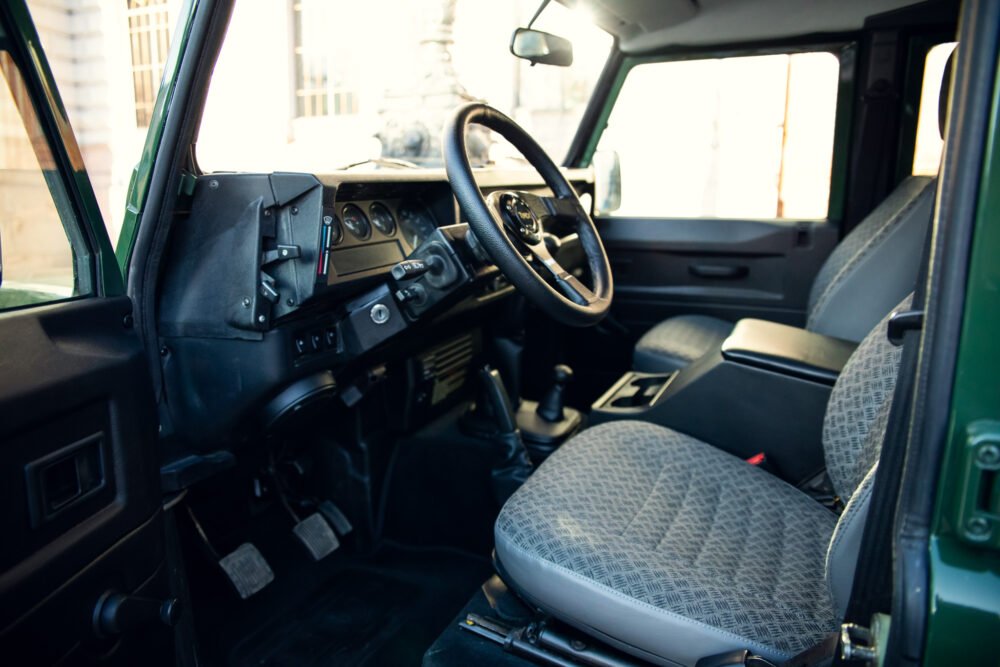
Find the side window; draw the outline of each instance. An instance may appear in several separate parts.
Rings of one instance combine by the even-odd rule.
[[[956,42],[937,44],[928,51],[925,61],[918,116],[912,174],[934,176],[938,173],[943,146],[939,125],[939,97],[943,74],[948,59],[955,48]]]
[[[89,258],[84,241],[77,237],[77,229],[56,164],[19,70],[8,52],[0,50],[0,74],[4,80],[0,87],[0,263],[0,310],[54,301],[91,293]],[[66,233],[72,229],[73,239]]]
[[[621,164],[621,205],[615,216],[656,217],[778,219],[824,219],[828,213],[839,68],[839,59],[830,52],[806,53],[663,62],[638,65],[628,74],[598,148],[617,151]]]

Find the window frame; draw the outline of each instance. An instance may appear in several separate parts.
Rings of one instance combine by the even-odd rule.
[[[738,45],[726,49],[710,48],[677,48],[650,54],[637,55],[621,54],[617,70],[610,80],[605,97],[599,101],[599,111],[593,124],[593,130],[573,166],[587,168],[592,165],[593,158],[621,92],[632,69],[642,65],[675,62],[769,55],[790,55],[800,53],[828,52],[835,56],[840,64],[836,107],[829,197],[826,217],[815,220],[840,226],[843,218],[847,189],[847,175],[854,118],[854,99],[857,71],[858,43],[856,35],[832,36],[824,41],[794,40],[778,43]],[[800,221],[793,218],[762,218],[768,222],[796,224]],[[689,219],[664,215],[662,219]]]

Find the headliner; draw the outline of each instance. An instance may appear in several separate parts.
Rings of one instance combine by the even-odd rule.
[[[586,8],[593,14],[597,24],[618,37],[622,51],[630,54],[668,47],[703,46],[787,38],[819,33],[849,32],[862,28],[866,18],[918,3],[912,0],[560,0],[563,5]]]

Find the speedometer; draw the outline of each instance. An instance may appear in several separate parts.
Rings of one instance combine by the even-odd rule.
[[[397,210],[400,232],[412,248],[416,248],[430,237],[437,229],[437,225],[433,216],[426,206],[417,200],[410,200],[402,203]]]

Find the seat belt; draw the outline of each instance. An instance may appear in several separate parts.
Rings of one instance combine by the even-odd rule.
[[[861,100],[858,122],[860,130],[856,149],[851,158],[850,173],[851,181],[841,238],[845,236],[865,218],[887,194],[892,185],[892,162],[888,150],[891,146],[896,133],[895,121],[900,101],[897,66],[899,35],[897,31],[880,31],[873,34],[870,42],[865,87]]]

